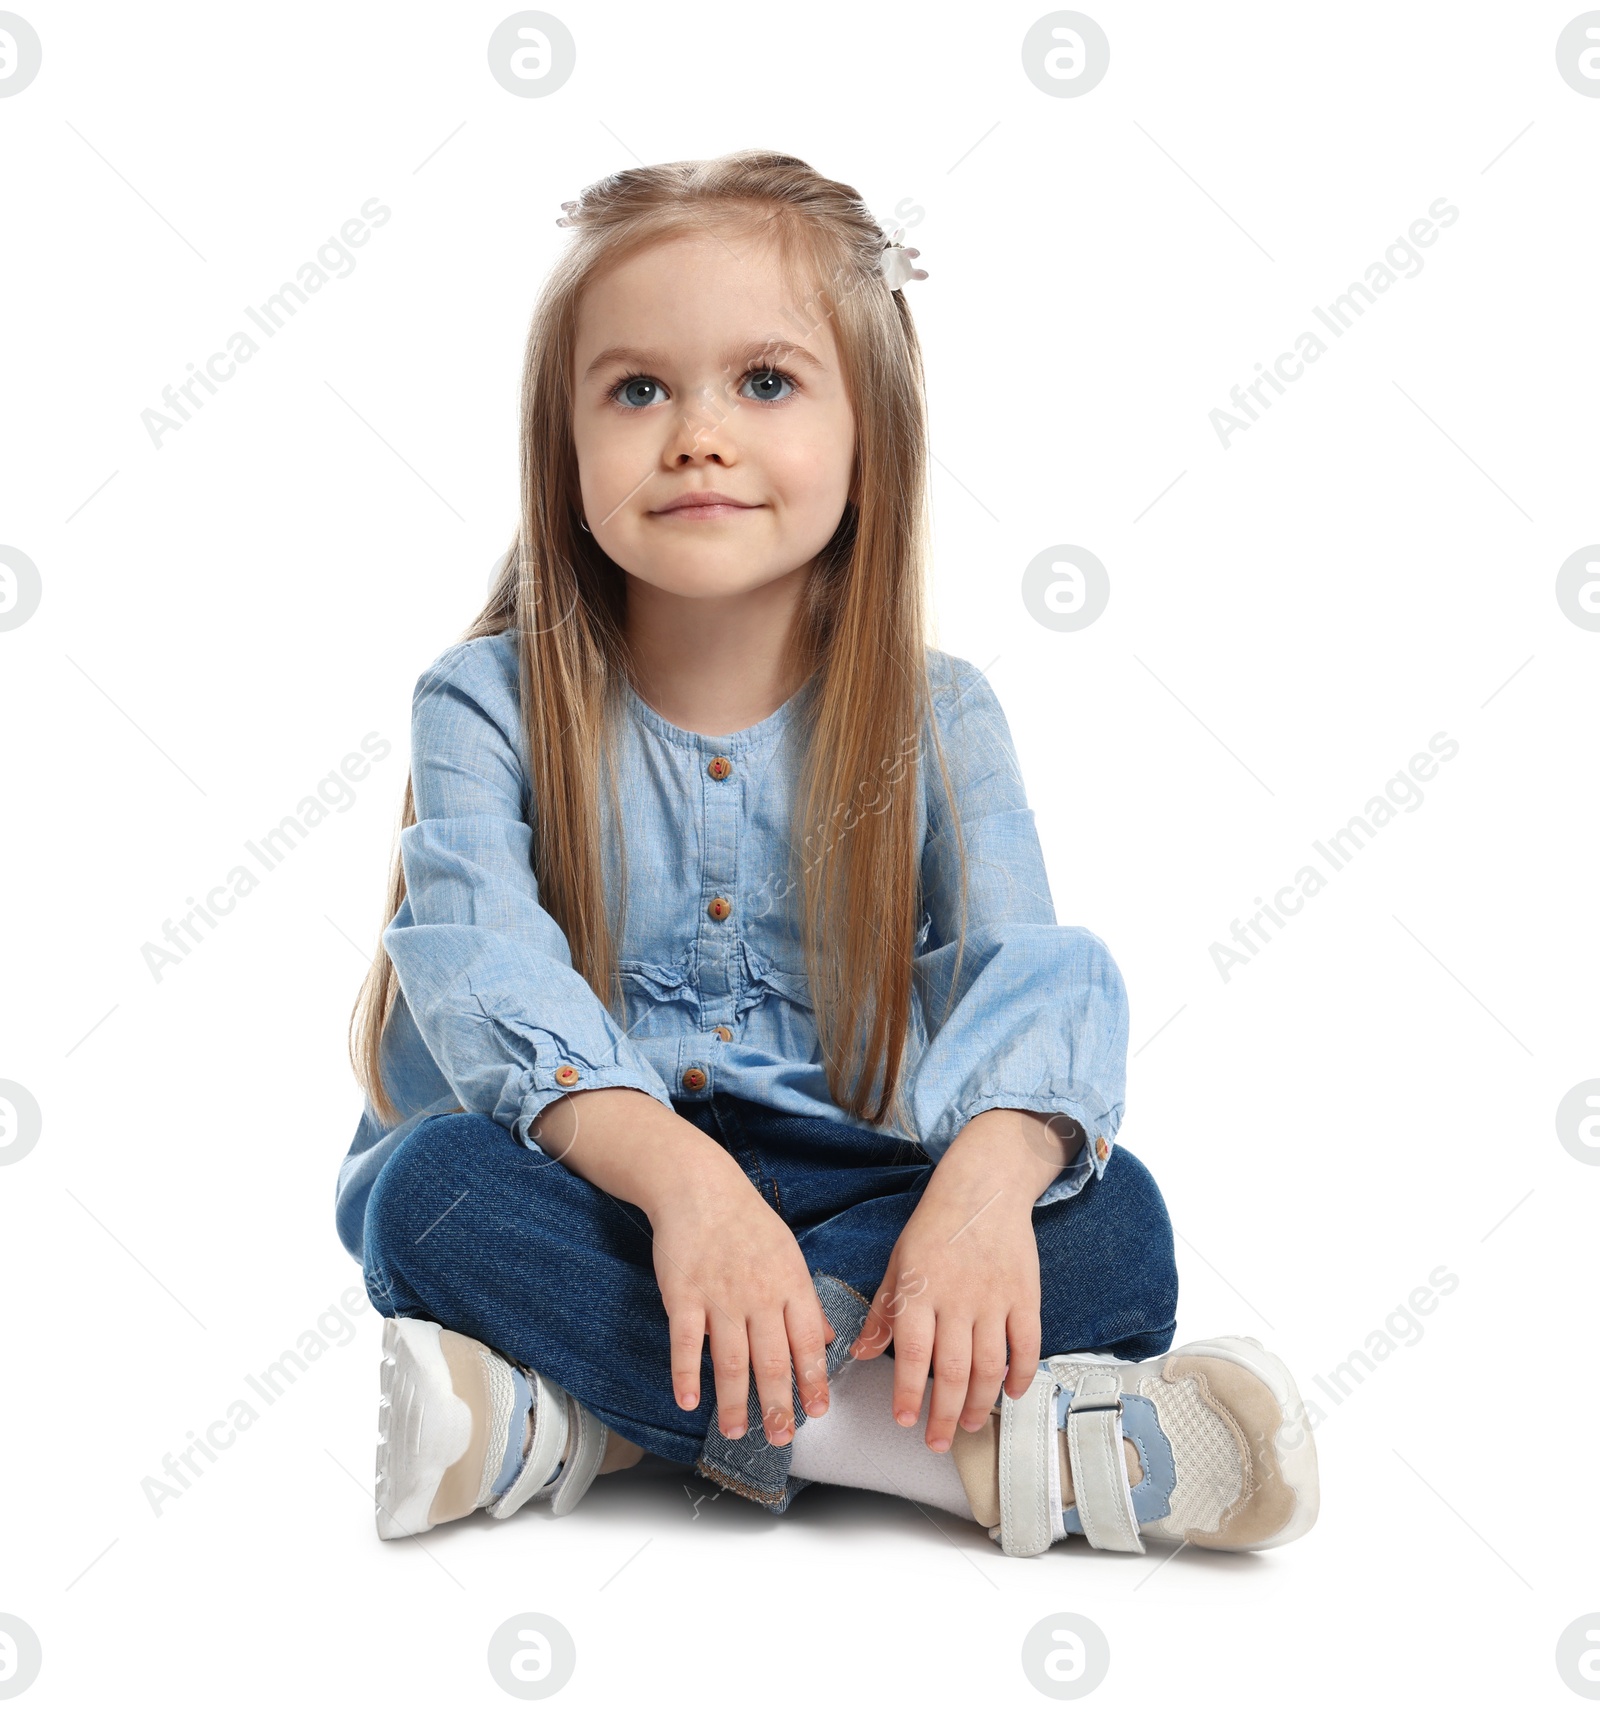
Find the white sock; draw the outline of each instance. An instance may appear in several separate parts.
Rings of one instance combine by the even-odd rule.
[[[808,1417],[795,1433],[790,1471],[793,1477],[899,1495],[971,1520],[975,1519],[952,1455],[933,1452],[925,1443],[932,1382],[925,1386],[918,1425],[904,1428],[893,1418],[892,1405],[895,1365],[891,1357],[848,1361],[830,1382],[829,1409],[823,1417]]]

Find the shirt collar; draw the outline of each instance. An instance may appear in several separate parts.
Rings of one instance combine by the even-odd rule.
[[[739,732],[720,735],[709,735],[687,730],[671,723],[642,698],[624,674],[620,676],[623,701],[637,721],[646,728],[670,743],[710,754],[755,748],[777,738],[812,700],[820,679],[820,667],[810,675],[793,695],[765,719]]]

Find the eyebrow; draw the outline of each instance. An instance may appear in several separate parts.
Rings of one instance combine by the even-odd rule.
[[[816,356],[790,339],[775,334],[727,351],[730,368],[735,361],[747,363],[754,357],[770,356],[776,361],[798,361],[820,371],[825,367]],[[669,366],[670,360],[665,353],[650,349],[616,344],[601,351],[586,368],[582,380],[587,381],[599,370],[614,363],[626,363],[646,369]]]

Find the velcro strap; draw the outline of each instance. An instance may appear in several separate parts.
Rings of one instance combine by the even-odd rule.
[[[1068,1454],[1078,1518],[1089,1544],[1097,1549],[1145,1553],[1133,1506],[1123,1450],[1122,1413],[1119,1371],[1113,1367],[1079,1370],[1066,1411]]]
[[[604,1423],[575,1398],[570,1398],[573,1426],[565,1461],[558,1478],[551,1487],[550,1502],[553,1515],[562,1516],[571,1511],[593,1483],[605,1454],[609,1432]]]
[[[1052,1510],[1050,1464],[1057,1456],[1056,1396],[1061,1385],[1047,1366],[1041,1365],[1024,1395],[1016,1400],[1002,1390],[998,1478],[1001,1519],[998,1532],[1003,1551],[1010,1556],[1035,1556],[1044,1552],[1059,1534],[1059,1513]]]
[[[496,1519],[508,1518],[548,1483],[562,1460],[568,1437],[568,1395],[559,1386],[536,1373],[525,1370],[533,1387],[535,1398],[533,1439],[522,1468],[506,1492],[487,1510]]]

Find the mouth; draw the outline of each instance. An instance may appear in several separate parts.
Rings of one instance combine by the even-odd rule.
[[[654,509],[649,515],[694,520],[711,520],[731,516],[741,512],[759,508],[755,503],[739,501],[716,491],[708,490],[682,494],[662,507]]]

